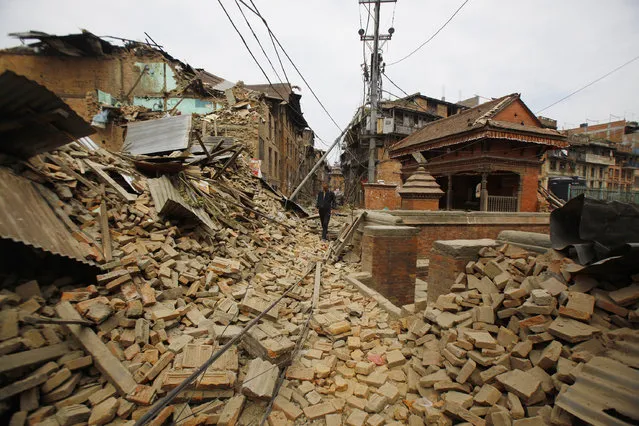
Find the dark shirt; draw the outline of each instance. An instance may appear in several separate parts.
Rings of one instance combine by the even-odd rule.
[[[330,211],[334,205],[335,201],[335,196],[333,192],[329,190],[328,192],[320,191],[318,194],[316,206],[319,209],[325,211]]]

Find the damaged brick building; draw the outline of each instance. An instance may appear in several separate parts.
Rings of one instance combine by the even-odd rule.
[[[115,38],[110,42],[89,32],[59,36],[36,31],[11,34],[22,41],[24,45],[0,51],[0,71],[11,70],[43,85],[58,95],[95,128],[96,132],[91,138],[101,146],[117,150],[122,149],[126,136],[126,128],[129,121],[163,117],[167,114],[196,114],[204,118],[203,133],[234,138],[244,143],[258,162],[264,177],[270,184],[288,194],[309,171],[317,157],[313,134],[303,116],[300,104],[301,95],[294,92],[290,84],[281,85],[276,93],[266,85],[253,85],[236,84],[176,59],[156,44]],[[319,186],[319,181],[308,183],[308,192]]]

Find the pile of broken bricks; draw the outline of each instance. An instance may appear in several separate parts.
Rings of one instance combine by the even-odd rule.
[[[75,424],[131,424],[148,410],[152,404],[176,386],[293,284],[322,256],[319,239],[302,220],[283,210],[278,196],[263,188],[244,165],[220,178],[216,190],[236,197],[234,203],[225,203],[226,195],[215,205],[221,214],[214,230],[204,233],[201,228],[160,217],[146,184],[146,178],[134,172],[132,165],[126,160],[105,152],[88,152],[73,144],[43,158],[40,171],[44,178],[64,178],[51,186],[61,208],[78,227],[88,248],[102,246],[100,202],[106,205],[110,245],[110,261],[93,249],[100,271],[92,284],[40,270],[42,279],[25,279],[15,274],[3,277],[0,295],[0,415],[14,425],[65,426]],[[313,277],[305,279],[279,303],[237,345],[223,355],[164,411],[154,424],[170,420],[182,424],[233,424],[243,410],[245,397],[261,402],[246,414],[256,416],[265,412],[268,400],[261,377],[277,376],[289,359],[305,323],[313,289]],[[134,201],[125,202],[112,187],[81,184],[83,172],[82,161],[88,158],[101,166],[111,164],[136,176],[135,185],[140,192]],[[275,220],[266,220],[234,205],[241,202]],[[66,167],[56,167],[51,158]]]
[[[328,263],[321,270],[319,293],[315,294],[313,276],[307,276],[251,330],[157,416],[153,425],[252,424],[267,414],[269,425],[324,423],[328,425],[439,424],[461,423],[506,425],[571,424],[578,421],[555,402],[590,360],[604,356],[637,369],[637,360],[624,353],[623,339],[637,339],[639,276],[609,283],[580,273],[580,267],[554,250],[539,256],[510,245],[482,248],[479,260],[468,264],[448,293],[423,310],[398,320],[345,279],[353,267]],[[184,381],[199,366],[323,257],[318,239],[304,222],[283,211],[278,197],[262,187],[241,164],[236,173],[228,173],[210,188],[223,192],[216,207],[221,212],[211,233],[159,215],[144,178],[135,174],[129,161],[113,155],[90,152],[71,146],[49,156],[29,172],[56,179],[51,188],[61,208],[84,236],[82,240],[101,269],[93,284],[67,276],[46,276],[37,280],[13,275],[2,277],[0,296],[0,416],[12,426],[47,426],[133,424],[161,397]],[[138,176],[136,201],[126,201],[112,187],[81,183],[91,178],[82,161],[88,159]],[[104,253],[90,248],[104,247],[104,211],[110,238],[110,259],[100,258]],[[236,206],[239,201],[278,221],[266,220]],[[311,331],[302,339],[307,322]],[[309,321],[309,307],[316,306]],[[203,168],[203,177],[213,174]]]
[[[573,383],[585,364],[595,357],[606,356],[637,369],[639,361],[624,352],[624,339],[639,340],[636,328],[639,297],[638,276],[630,277],[628,282],[606,283],[577,273],[581,268],[559,253],[552,250],[543,255],[528,252],[515,246],[505,245],[500,248],[483,248],[478,261],[469,263],[453,285],[452,292],[441,296],[422,312],[393,321],[372,302],[356,293],[349,285],[324,283],[318,311],[313,319],[314,331],[300,357],[287,369],[285,381],[276,398],[269,419],[271,425],[304,424],[322,420],[328,425],[373,426],[386,424],[435,425],[467,424],[478,425],[571,425],[579,422],[574,416],[555,404],[556,397]]]

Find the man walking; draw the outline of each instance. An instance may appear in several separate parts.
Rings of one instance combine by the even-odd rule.
[[[331,211],[335,201],[335,196],[333,192],[329,190],[328,184],[324,183],[322,186],[322,191],[318,192],[316,207],[318,208],[319,214],[320,219],[322,227],[322,240],[326,241],[327,239],[328,227],[330,219]]]

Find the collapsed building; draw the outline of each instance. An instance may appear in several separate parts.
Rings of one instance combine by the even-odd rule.
[[[201,132],[205,135],[234,138],[243,141],[264,177],[271,185],[289,195],[314,164],[319,150],[314,146],[314,135],[303,116],[300,104],[301,95],[295,93],[291,84],[283,84],[273,91],[266,85],[245,85],[241,82],[237,84],[176,59],[153,41],[141,42],[112,37],[110,42],[87,31],[81,33],[61,36],[31,31],[11,34],[23,42],[21,46],[0,51],[0,71],[11,70],[43,85],[59,96],[81,117],[92,124],[96,131],[92,138],[99,146],[115,150],[124,148],[128,123],[171,115],[195,115],[203,117]],[[320,183],[311,181],[305,191],[310,194]]]

